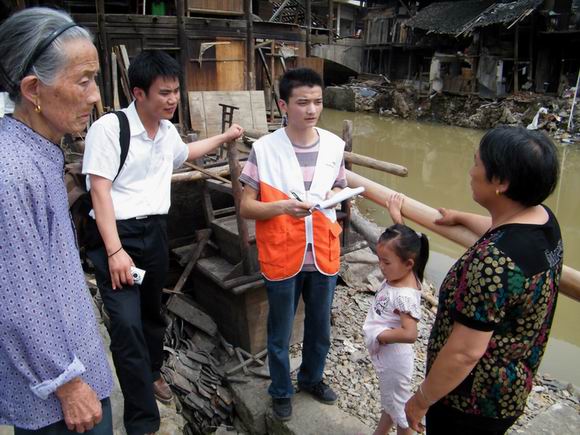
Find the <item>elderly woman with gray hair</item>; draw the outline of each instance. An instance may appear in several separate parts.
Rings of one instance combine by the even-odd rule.
[[[14,114],[0,119],[0,278],[0,424],[15,425],[15,434],[36,433],[57,434],[75,432],[97,434],[112,434],[110,396],[112,379],[79,259],[69,212],[63,176],[64,157],[59,145],[64,134],[84,131],[94,105],[100,98],[95,79],[99,66],[97,53],[89,33],[64,13],[44,8],[31,8],[14,14],[0,26],[0,91],[8,92],[15,105]]]

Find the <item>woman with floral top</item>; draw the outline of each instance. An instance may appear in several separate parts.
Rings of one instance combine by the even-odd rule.
[[[452,267],[441,286],[438,311],[428,344],[427,377],[405,406],[410,427],[420,432],[424,429],[421,420],[426,415],[427,434],[503,434],[521,415],[546,346],[555,309],[562,267],[563,249],[559,225],[551,210],[541,203],[553,192],[557,183],[559,166],[555,146],[545,135],[520,128],[495,128],[484,136],[476,153],[470,174],[473,199],[489,212],[489,217],[440,208],[442,216],[436,223],[443,225],[463,225],[482,236]]]

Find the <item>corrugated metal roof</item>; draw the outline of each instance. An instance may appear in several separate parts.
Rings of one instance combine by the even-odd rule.
[[[458,2],[443,2],[433,3],[422,9],[413,17],[406,22],[406,26],[436,33],[451,34],[459,34],[480,27],[496,24],[510,24],[526,16],[544,1],[542,0],[518,0],[505,3],[495,2],[491,0],[469,0]]]
[[[277,15],[273,22],[291,24],[297,24],[301,26],[305,26],[305,7],[302,1],[298,0],[290,0],[285,6],[281,13]],[[318,17],[314,14],[311,14],[312,27],[319,28],[326,28],[326,22]],[[268,0],[274,7],[273,13],[284,4],[284,0]]]

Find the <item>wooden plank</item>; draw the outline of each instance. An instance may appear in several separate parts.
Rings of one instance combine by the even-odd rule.
[[[191,126],[193,131],[198,132],[198,137],[199,139],[208,137],[208,133],[206,123],[205,108],[203,104],[203,97],[202,92],[189,92],[189,96],[190,116]]]
[[[132,100],[132,95],[130,91],[130,88],[128,76],[128,72],[129,64],[128,57],[126,54],[126,48],[124,53],[120,46],[114,46],[113,50],[116,56],[118,71],[120,73],[119,77],[119,81],[124,94],[126,100],[129,105]]]
[[[190,11],[203,12],[208,12],[220,14],[233,14],[243,13],[243,4],[242,0],[188,0],[187,6]]]
[[[167,306],[168,310],[172,312],[181,318],[202,331],[212,336],[216,335],[218,331],[217,325],[215,323],[212,318],[194,306],[190,300],[183,296],[172,296]]]
[[[216,70],[218,89],[225,91],[236,91],[245,90],[245,64],[244,59],[245,55],[244,50],[245,41],[238,41],[228,40],[229,44],[225,45],[218,45],[215,47],[216,57]]]
[[[192,164],[188,162],[183,163],[189,167],[200,172],[201,172],[210,177],[220,181],[225,184],[229,185],[231,184],[230,180],[229,180],[211,172],[200,166]]]
[[[241,109],[234,112],[233,121],[239,124],[246,129],[267,130],[267,123],[263,93],[262,91],[211,91],[207,92],[189,92],[190,114],[192,129],[200,132],[199,138],[209,137],[221,133],[221,122],[222,110],[219,104],[225,104],[235,106]]]
[[[192,256],[188,263],[184,269],[173,291],[177,293],[181,291],[193,269],[195,265],[202,253],[205,246],[208,241],[211,234],[211,229],[202,229],[197,232],[197,240],[198,242],[196,246]]]
[[[117,57],[114,51],[112,51],[111,54],[112,81],[113,95],[113,107],[116,111],[120,110],[119,93],[118,85],[117,70]]]

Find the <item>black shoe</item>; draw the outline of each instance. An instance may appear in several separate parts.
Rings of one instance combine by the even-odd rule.
[[[292,404],[290,398],[272,398],[272,407],[275,418],[281,421],[287,421],[291,419],[292,415]]]
[[[337,400],[337,396],[335,392],[327,385],[321,380],[319,383],[309,387],[303,385],[299,385],[299,389],[308,393],[312,395],[316,399],[325,404],[334,404]]]

